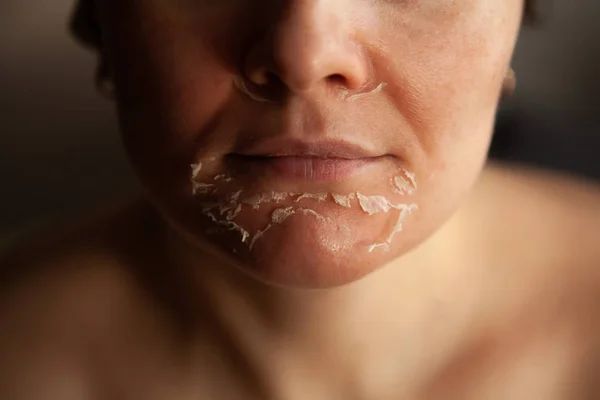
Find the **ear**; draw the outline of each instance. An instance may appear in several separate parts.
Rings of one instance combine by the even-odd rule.
[[[539,11],[540,13],[539,7],[538,0],[525,0],[524,7],[524,14],[523,19],[525,24],[531,25],[536,23],[539,19]]]
[[[508,69],[503,83],[501,97],[503,100],[511,96],[515,92],[517,83],[515,70],[511,67]]]
[[[78,0],[71,18],[70,26],[70,30],[79,42],[87,46],[98,50],[102,48],[102,39],[100,27],[97,16],[95,2],[92,0]]]
[[[114,100],[116,96],[116,89],[114,84],[112,72],[110,66],[102,52],[100,52],[98,62],[95,79],[97,91],[106,98],[110,100]]]
[[[97,89],[103,96],[112,99],[114,98],[114,86],[112,78],[112,72],[104,51],[100,25],[97,15],[96,5],[94,0],[78,0],[78,1],[71,19],[70,28],[75,37],[81,44],[94,50],[98,55],[98,63],[95,76],[95,81]]]

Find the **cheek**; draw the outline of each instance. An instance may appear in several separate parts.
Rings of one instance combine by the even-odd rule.
[[[306,272],[305,281],[336,282],[351,280],[350,276],[327,277],[329,264],[341,271],[346,265],[363,265],[350,275],[357,277],[408,249],[437,227],[442,219],[448,216],[479,170],[489,136],[503,71],[508,61],[510,50],[507,37],[494,41],[491,28],[456,23],[450,26],[412,25],[411,29],[399,30],[393,23],[372,36],[377,40],[384,38],[383,45],[373,52],[373,61],[380,79],[387,83],[386,95],[392,109],[385,108],[380,119],[406,133],[401,139],[392,137],[390,146],[407,147],[414,151],[406,156],[407,164],[414,166],[420,181],[419,195],[409,200],[419,204],[419,211],[407,225],[413,234],[401,236],[403,241],[394,252],[356,255],[351,248],[365,249],[364,242],[387,240],[387,232],[395,226],[395,220],[366,221],[364,215],[349,224],[355,231],[350,240],[345,237],[336,242],[326,242],[338,232],[324,229],[320,221],[298,214],[286,224],[272,230],[268,245],[258,245],[253,253],[246,253],[245,263],[257,265],[276,259],[271,265],[287,265],[288,270],[276,270],[264,273],[281,282],[294,273],[289,268],[312,264],[314,268]],[[193,232],[195,237],[202,237],[207,228],[215,225],[202,214],[200,205],[189,200],[190,194],[181,189],[189,186],[189,169],[200,140],[225,143],[235,139],[235,129],[220,129],[224,136],[207,138],[201,130],[220,120],[232,120],[231,115],[221,115],[221,110],[235,110],[237,105],[231,103],[231,76],[236,71],[235,60],[242,44],[234,41],[246,37],[243,24],[236,24],[234,20],[205,16],[201,20],[174,14],[160,14],[157,8],[149,7],[127,17],[128,23],[115,23],[109,33],[109,49],[118,90],[121,127],[127,149],[140,176],[161,207],[182,224],[182,231]],[[270,211],[260,215],[260,225],[250,226],[259,217],[240,214],[241,225],[255,233],[267,226]],[[233,251],[230,244],[239,240],[239,231],[229,229],[219,243],[225,252]],[[287,260],[288,255],[297,253],[298,248],[307,249],[304,260]],[[235,249],[238,259],[243,257],[244,246]],[[301,229],[292,229],[294,220],[299,222]],[[389,116],[401,115],[403,122]],[[244,125],[237,119],[233,124]],[[149,5],[159,0],[148,0]]]
[[[100,15],[104,19],[108,56],[118,88],[120,113],[124,123],[134,126],[164,127],[168,134],[182,140],[189,140],[199,127],[203,126],[228,99],[231,88],[231,74],[236,71],[239,55],[252,28],[250,24],[252,9],[232,6],[214,7],[192,2],[165,2],[158,0],[147,0],[143,2],[107,0]]]
[[[457,207],[476,179],[486,158],[503,81],[511,56],[519,24],[516,3],[511,6],[494,7],[497,15],[513,15],[509,21],[501,17],[482,17],[489,14],[480,9],[481,17],[475,17],[472,12],[463,19],[453,19],[451,23],[443,21],[420,23],[418,18],[403,20],[398,24],[383,27],[378,36],[386,38],[374,53],[384,80],[389,83],[387,94],[403,119],[403,123],[412,134],[417,149],[411,156],[414,163],[419,166],[422,183],[422,215],[427,215],[431,226],[437,225]],[[481,4],[492,4],[489,0]],[[398,25],[403,26],[407,29],[399,29]]]
[[[388,46],[383,54],[388,60],[392,60],[388,78],[395,81],[390,90],[390,96],[410,127],[420,148],[423,162],[431,173],[444,174],[445,170],[454,170],[457,177],[468,173],[470,181],[486,155],[492,131],[502,85],[514,46],[519,24],[516,2],[512,6],[484,6],[463,16],[446,22],[441,16],[439,21],[424,23],[405,21],[411,27],[405,31],[396,30],[396,34],[388,39]],[[483,0],[482,4],[492,4]]]
[[[451,6],[469,8],[469,10],[456,9],[455,15],[448,16],[442,13],[438,16],[416,17],[417,11],[383,27],[378,36],[386,37],[383,49],[377,52],[381,64],[387,63],[385,78],[393,82],[388,93],[417,138],[427,157],[457,154],[449,149],[467,141],[471,143],[479,140],[480,146],[487,141],[497,107],[501,87],[514,45],[518,24],[518,14],[513,6],[489,6],[490,1],[481,1],[482,6]],[[503,17],[511,15],[510,22]],[[461,18],[461,10],[466,15]]]
[[[120,43],[113,47],[113,64],[119,99],[120,114],[126,124],[136,126],[141,125],[168,130],[170,136],[187,141],[194,132],[190,130],[203,125],[227,100],[229,74],[216,58],[209,46],[182,36],[178,37],[177,32],[161,32],[151,35],[127,39],[135,50],[130,50]]]
[[[134,10],[127,10],[125,5],[119,6],[114,5],[107,10],[111,14],[108,26],[108,52],[118,92],[118,114],[125,145],[135,168],[146,184],[163,192],[169,192],[173,189],[165,185],[181,188],[180,182],[174,182],[172,177],[180,175],[189,168],[189,160],[194,159],[193,152],[199,147],[198,138],[208,139],[202,135],[203,128],[211,126],[222,117],[220,112],[232,108],[227,104],[231,97],[231,73],[238,45],[231,39],[245,36],[214,26],[229,27],[235,15],[208,15],[193,17],[182,15],[150,5],[146,7],[137,6]],[[230,38],[228,47],[220,44],[224,37]]]

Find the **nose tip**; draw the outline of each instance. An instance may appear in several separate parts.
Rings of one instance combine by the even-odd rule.
[[[348,89],[358,89],[363,86],[367,78],[367,72],[357,54],[337,54],[319,49],[310,49],[305,46],[281,46],[287,48],[278,51],[277,56],[268,61],[267,57],[254,61],[246,71],[246,77],[253,83],[259,86],[272,85],[283,85],[292,92],[306,92],[320,84],[328,86],[338,85]]]
[[[355,90],[364,86],[368,78],[367,62],[359,44],[352,38],[350,27],[330,10],[325,9],[322,4],[328,2],[305,2],[305,8],[294,7],[293,11],[288,12],[287,18],[283,18],[276,22],[273,30],[262,38],[253,42],[245,58],[244,73],[247,79],[258,86],[282,85],[291,92],[296,93],[309,91],[320,85],[329,86],[339,86],[345,89]]]

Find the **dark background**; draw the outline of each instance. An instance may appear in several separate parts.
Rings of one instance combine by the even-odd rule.
[[[74,0],[1,0],[0,5],[0,126],[2,130],[0,146],[0,232],[7,232],[31,223],[89,208],[133,191],[137,186],[120,145],[111,104],[98,97],[93,86],[94,55],[76,45],[66,32],[66,22]],[[600,0],[542,0],[542,23],[538,27],[525,29],[521,36],[513,65],[519,80],[517,93],[502,107],[492,153],[496,157],[514,161],[534,163],[544,167],[565,169],[577,174],[600,178],[600,116],[597,112],[600,108]]]

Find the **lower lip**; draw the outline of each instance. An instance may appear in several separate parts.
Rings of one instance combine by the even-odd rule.
[[[292,156],[270,157],[253,157],[243,156],[238,158],[249,167],[259,168],[267,170],[285,179],[293,180],[316,181],[340,181],[348,179],[359,172],[368,165],[374,162],[377,158],[348,159],[336,158],[327,158]]]

